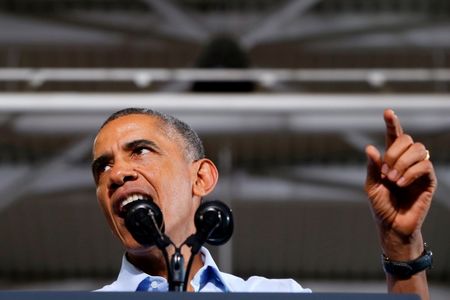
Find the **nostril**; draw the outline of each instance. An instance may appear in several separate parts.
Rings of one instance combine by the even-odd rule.
[[[123,178],[123,182],[132,181],[136,179],[137,177],[137,173],[133,172],[129,173],[131,174],[126,174]]]
[[[116,174],[115,176],[111,177],[109,188],[112,190],[114,190],[118,188],[128,181],[133,181],[137,179],[137,177],[138,177],[136,172],[132,172],[126,173],[121,172],[120,174]]]
[[[116,182],[111,182],[110,186],[109,184],[109,189],[113,191],[119,188],[122,184],[114,183]]]

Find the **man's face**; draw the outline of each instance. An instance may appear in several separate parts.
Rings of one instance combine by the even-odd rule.
[[[166,233],[176,245],[182,243],[186,237],[195,232],[193,219],[199,200],[193,197],[192,188],[195,181],[195,162],[190,161],[186,158],[181,138],[175,133],[169,134],[159,119],[147,115],[133,114],[113,120],[100,130],[94,143],[93,152],[94,161],[93,166],[93,171],[97,187],[97,197],[112,230],[119,238],[129,252],[138,253],[146,250],[134,240],[124,225],[124,220],[120,215],[121,207],[126,199],[131,200],[130,196],[143,196],[154,201],[161,209],[164,217]]]

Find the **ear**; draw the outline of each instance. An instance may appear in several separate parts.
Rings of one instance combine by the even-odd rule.
[[[207,159],[202,159],[197,161],[195,171],[196,169],[195,180],[193,186],[193,195],[201,197],[205,196],[212,192],[216,185],[218,181],[218,171],[215,165],[211,160]]]

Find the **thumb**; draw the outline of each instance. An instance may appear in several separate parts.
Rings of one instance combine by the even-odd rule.
[[[372,145],[368,145],[365,150],[367,158],[367,168],[366,185],[366,189],[368,189],[379,182],[381,178],[381,172],[382,160],[381,155],[377,148]]]

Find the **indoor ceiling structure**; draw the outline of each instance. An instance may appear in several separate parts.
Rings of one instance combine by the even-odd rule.
[[[0,249],[0,288],[21,288],[31,281],[58,281],[58,288],[87,289],[112,280],[119,267],[122,250],[110,232],[95,199],[95,188],[90,169],[92,142],[98,128],[109,113],[128,106],[147,107],[175,115],[193,126],[203,139],[208,154],[218,165],[221,175],[220,184],[210,199],[220,199],[230,204],[237,219],[232,243],[212,249],[223,269],[244,276],[255,274],[272,277],[294,277],[300,280],[379,280],[383,277],[375,231],[363,189],[365,174],[364,145],[373,144],[384,149],[383,109],[392,106],[400,117],[406,131],[428,146],[439,177],[439,188],[423,233],[434,251],[436,263],[429,276],[433,286],[446,286],[443,299],[448,299],[450,276],[450,239],[444,230],[450,227],[450,168],[450,104],[448,92],[450,80],[450,2],[441,0],[247,0],[243,1],[209,0],[0,0],[0,232],[0,238],[5,244]],[[77,278],[78,284],[64,285],[60,279]]]
[[[16,71],[16,76],[6,70],[0,73],[1,88],[10,91],[86,90],[101,91],[166,91],[179,92],[192,90],[192,73],[187,73],[188,81],[174,75],[156,76],[154,68],[175,70],[197,68],[273,69],[305,71],[300,74],[268,72],[258,76],[247,74],[247,79],[257,81],[247,89],[261,91],[295,92],[446,92],[450,76],[446,71],[450,64],[449,52],[450,42],[450,4],[444,0],[293,0],[287,1],[269,0],[237,1],[215,0],[181,0],[177,1],[149,0],[13,0],[2,0],[0,6],[0,66]],[[121,75],[122,80],[116,81],[118,74],[110,72],[118,68],[140,68],[131,74]],[[63,68],[90,68],[92,73],[73,74]],[[91,68],[109,68],[107,74],[100,74]],[[214,79],[228,79],[227,73],[219,72]],[[60,72],[52,75],[47,68],[58,68]],[[142,72],[149,67],[153,72]],[[310,73],[311,68],[320,73]]]

